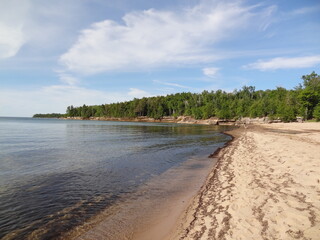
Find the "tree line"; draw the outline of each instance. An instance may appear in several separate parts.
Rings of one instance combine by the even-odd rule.
[[[48,113],[46,114],[35,114],[34,113],[33,118],[56,118],[67,117],[67,115],[66,114],[56,113]]]
[[[320,76],[313,71],[311,74],[302,76],[303,83],[291,90],[279,87],[273,90],[257,90],[252,86],[244,86],[242,89],[231,92],[226,92],[221,90],[213,91],[204,91],[201,93],[194,93],[186,92],[173,94],[165,96],[150,97],[138,99],[136,98],[131,101],[122,102],[90,106],[85,105],[77,107],[71,106],[67,107],[66,114],[59,114],[65,117],[80,117],[86,119],[93,117],[102,117],[133,118],[143,116],[158,119],[167,116],[191,116],[197,119],[207,119],[211,117],[216,117],[222,119],[234,119],[242,117],[268,117],[272,119],[280,119],[286,122],[295,120],[298,115],[306,119],[314,118],[320,121]],[[43,115],[50,116],[47,114],[37,114],[33,117],[43,117]]]

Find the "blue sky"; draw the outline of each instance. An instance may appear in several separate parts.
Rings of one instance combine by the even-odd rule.
[[[259,89],[273,89],[278,86],[291,89],[301,82],[301,76],[315,71],[320,74],[320,1],[283,0],[259,1],[206,0],[202,1],[190,0],[172,0],[168,1],[144,0],[120,0],[116,1],[102,0],[57,0],[53,1],[31,0],[0,0],[0,116],[31,116],[35,113],[60,112],[64,113],[67,106],[72,105],[76,106],[109,103],[150,96],[163,95],[180,92],[197,92],[220,89],[232,91],[246,85],[252,85]]]

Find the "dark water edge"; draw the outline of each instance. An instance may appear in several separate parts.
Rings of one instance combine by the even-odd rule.
[[[107,208],[90,220],[81,226],[76,227],[73,231],[67,233],[60,239],[86,240],[97,239],[109,239],[126,240],[130,239],[159,240],[167,239],[166,237],[174,228],[179,221],[179,218],[187,208],[190,202],[203,185],[208,175],[216,163],[218,159],[205,157],[195,157],[187,160],[178,166],[173,167],[160,175],[153,178],[143,184],[134,192],[126,196],[113,206]]]
[[[189,126],[178,126],[170,124],[130,124],[124,123],[112,125],[101,123],[96,124],[86,123],[76,123],[54,122],[25,123],[19,122],[35,132],[40,131],[36,135],[31,137],[33,131],[22,133],[25,129],[20,129],[13,140],[14,144],[6,146],[0,156],[6,162],[14,163],[20,177],[16,179],[10,175],[9,165],[2,164],[0,178],[1,183],[0,194],[0,239],[59,239],[62,234],[82,224],[105,209],[122,201],[135,193],[138,187],[154,177],[158,176],[172,167],[182,163],[191,157],[208,155],[223,145],[230,138],[220,133],[229,127]],[[43,142],[49,134],[52,138],[42,146]],[[6,139],[0,137],[0,144],[6,145]],[[57,161],[52,165],[45,165],[46,161]],[[32,168],[24,164],[27,159]],[[10,150],[19,147],[24,150]],[[31,125],[46,124],[41,127]],[[74,159],[66,164],[66,159]],[[61,146],[60,140],[64,141]],[[90,162],[93,157],[94,163]]]

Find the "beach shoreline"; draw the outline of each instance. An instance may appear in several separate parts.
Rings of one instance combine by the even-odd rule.
[[[236,125],[237,120],[231,119],[221,119],[214,117],[213,117],[206,119],[196,119],[190,116],[180,116],[176,117],[170,116],[165,116],[158,119],[153,118],[145,116],[141,116],[139,117],[131,117],[133,118],[125,117],[91,117],[87,118],[79,117],[70,117],[48,118],[50,119],[67,120],[88,121],[92,121],[125,122],[129,122],[152,123],[170,123],[185,124],[208,125],[214,125],[231,126]],[[256,119],[253,121],[263,121],[264,118],[260,119],[260,120]],[[37,119],[41,119],[41,117],[33,117]]]
[[[273,124],[249,124],[224,132],[233,138],[222,148],[218,149],[211,155],[214,159],[212,164],[208,168],[207,175],[201,179],[193,178],[198,182],[194,185],[193,192],[187,191],[180,195],[175,192],[168,198],[158,199],[163,211],[154,211],[148,222],[141,222],[131,226],[129,234],[116,236],[117,239],[143,240],[147,239],[168,240],[203,239],[316,239],[320,232],[320,180],[319,176],[320,168],[317,157],[320,156],[320,123],[275,123]],[[103,231],[109,231],[99,223],[100,227],[95,227],[75,239],[91,239],[89,238],[103,239]],[[150,207],[153,203],[154,199],[150,199]],[[158,188],[156,180],[154,187]],[[111,237],[106,239],[116,239]]]
[[[208,156],[203,156],[202,159],[198,157],[188,160],[180,166],[172,168],[163,174],[153,179],[147,186],[143,186],[137,191],[137,195],[145,195],[140,201],[131,203],[119,202],[121,203],[111,209],[107,209],[83,225],[63,235],[61,239],[75,239],[79,240],[92,239],[113,239],[152,240],[175,239],[176,234],[176,230],[181,228],[180,224],[183,219],[185,211],[192,203],[195,197],[216,165],[218,160],[217,156],[219,152],[231,143],[234,139],[233,135],[226,132],[223,133],[231,139]],[[149,193],[145,196],[146,191],[153,192],[153,189],[159,189],[159,192],[155,192],[155,195]],[[136,211],[140,209],[144,211],[142,214]],[[152,209],[153,204],[157,206],[156,209]],[[119,224],[114,226],[114,222]],[[158,195],[161,191],[162,195]]]
[[[110,208],[106,209],[85,223],[62,235],[60,239],[75,239],[79,240],[94,239],[118,239],[161,240],[170,237],[171,232],[177,228],[183,212],[191,203],[193,199],[205,181],[210,171],[216,163],[217,158],[210,158],[206,155],[202,156],[195,156],[176,166],[168,170],[162,174],[153,178],[145,184],[138,188],[136,192],[123,197],[119,202]]]
[[[251,125],[227,132],[235,137],[229,145],[218,153],[218,162],[209,175],[205,183],[181,218],[180,225],[167,239],[316,239],[320,233],[320,182],[319,178],[320,166],[317,158],[320,154],[320,123],[278,123],[275,124]]]

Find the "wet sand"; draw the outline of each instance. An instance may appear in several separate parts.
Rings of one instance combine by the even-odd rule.
[[[220,151],[218,164],[210,174],[206,182],[182,217],[179,226],[167,239],[259,239],[319,239],[320,233],[320,123],[278,123],[274,124],[250,125],[246,128],[242,127],[230,133],[236,137],[228,147]]]

